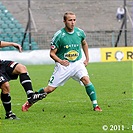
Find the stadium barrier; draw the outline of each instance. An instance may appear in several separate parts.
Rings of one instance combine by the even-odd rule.
[[[90,60],[89,62],[108,62],[125,61],[133,61],[133,47],[117,47],[115,48],[89,48],[89,52]],[[7,60],[13,60],[20,63],[27,65],[31,65],[48,64],[54,64],[54,61],[50,58],[49,54],[49,50],[48,49],[46,50],[39,50],[25,51],[21,53],[20,53],[17,51],[1,51],[0,54],[0,59]],[[83,57],[82,59],[84,59],[84,54]]]

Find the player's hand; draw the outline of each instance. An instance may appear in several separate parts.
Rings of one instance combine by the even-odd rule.
[[[61,60],[60,64],[64,66],[68,66],[69,65],[69,61],[67,60]]]
[[[14,43],[13,42],[13,46],[19,50],[19,52],[22,52],[22,48],[20,44]]]
[[[88,61],[86,60],[83,62],[86,67],[88,65]]]

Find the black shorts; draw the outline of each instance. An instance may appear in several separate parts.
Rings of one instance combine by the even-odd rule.
[[[0,86],[5,82],[16,79],[18,78],[18,74],[12,74],[13,71],[18,63],[13,61],[4,60],[0,60]]]

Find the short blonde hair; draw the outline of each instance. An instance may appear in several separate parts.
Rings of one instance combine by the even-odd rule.
[[[71,11],[69,11],[65,13],[63,17],[64,22],[65,21],[67,17],[67,15],[75,15],[75,13]]]

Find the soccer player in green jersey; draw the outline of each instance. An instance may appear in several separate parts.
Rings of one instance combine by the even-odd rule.
[[[102,109],[98,106],[95,88],[90,80],[86,67],[89,61],[88,46],[88,45],[85,39],[86,35],[85,35],[84,31],[79,28],[75,27],[76,21],[76,15],[72,12],[68,12],[64,14],[64,21],[65,27],[55,33],[52,39],[51,44],[50,56],[55,62],[55,68],[53,73],[50,79],[47,87],[43,88],[42,88],[37,92],[41,93],[45,93],[44,92],[48,94],[52,92],[59,86],[63,85],[69,78],[73,78],[74,80],[78,81],[85,86],[86,91],[92,102],[94,112],[95,111],[102,111]],[[22,111],[27,111],[30,106],[32,106],[32,104],[31,104],[27,101],[22,107]],[[86,60],[82,61],[82,52],[81,50],[82,48],[85,55],[85,59]]]

